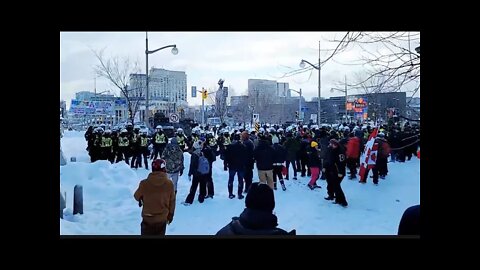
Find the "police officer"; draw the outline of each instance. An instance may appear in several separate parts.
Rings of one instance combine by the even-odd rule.
[[[153,137],[153,152],[150,158],[156,160],[158,155],[161,155],[163,152],[167,143],[167,137],[163,131],[163,127],[161,125],[157,125],[156,128],[156,132]]]

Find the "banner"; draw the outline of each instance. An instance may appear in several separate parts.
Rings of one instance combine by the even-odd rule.
[[[70,111],[71,113],[79,115],[90,114],[98,114],[113,115],[114,113],[115,102],[113,101],[88,101],[76,100],[72,100],[71,102]]]
[[[370,169],[374,166],[375,166],[377,155],[377,150],[378,144],[374,144],[374,142],[378,132],[377,128],[375,128],[370,135],[368,140],[365,146],[365,150],[363,155],[362,155],[360,159],[361,163],[359,171],[360,181],[361,182],[365,183],[366,181],[366,172],[367,168]]]

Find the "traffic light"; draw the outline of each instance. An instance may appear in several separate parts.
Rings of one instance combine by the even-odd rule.
[[[202,98],[203,100],[207,99],[208,93],[207,95],[207,91],[205,88],[202,92]]]
[[[299,112],[297,110],[295,113],[297,119],[299,119]]]

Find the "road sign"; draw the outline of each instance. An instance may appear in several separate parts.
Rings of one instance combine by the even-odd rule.
[[[192,94],[192,98],[196,97],[197,92],[196,87],[197,86],[192,86],[191,88]]]
[[[169,122],[172,123],[179,123],[179,118],[178,114],[174,113],[170,113],[169,118]]]
[[[258,121],[259,123],[259,114],[253,114],[253,122],[257,123]]]

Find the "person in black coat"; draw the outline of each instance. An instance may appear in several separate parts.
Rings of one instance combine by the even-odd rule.
[[[254,158],[257,165],[258,175],[260,182],[267,183],[272,189],[274,188],[273,181],[273,164],[275,152],[273,148],[269,144],[266,137],[263,135],[259,135],[259,141],[258,145],[254,150]]]
[[[244,235],[296,235],[296,231],[295,229],[289,232],[277,227],[278,225],[278,218],[273,212],[275,206],[274,193],[272,189],[267,185],[262,183],[256,182],[251,185],[246,197],[245,202],[246,207],[239,217],[233,217],[231,222],[217,232],[216,235],[221,236]]]
[[[410,207],[406,209],[400,221],[398,231],[398,235],[420,235],[420,205],[416,205]]]
[[[327,185],[327,189],[328,197],[325,197],[326,200],[331,200],[335,199],[335,203],[345,207],[348,205],[345,196],[341,187],[341,182],[345,176],[346,171],[345,150],[339,143],[336,139],[331,139],[327,152],[324,167],[321,171],[326,174]]]
[[[203,145],[202,154],[206,157],[208,161],[210,166],[208,176],[206,180],[206,197],[204,198],[213,198],[214,194],[214,187],[212,173],[213,164],[216,160],[216,151],[211,147],[207,137],[207,139]]]
[[[247,149],[240,141],[240,134],[234,134],[232,143],[226,147],[225,154],[225,163],[229,170],[228,190],[230,199],[236,198],[233,192],[233,183],[235,174],[237,174],[238,180],[238,188],[237,192],[238,196],[238,199],[243,199],[243,180],[245,169],[247,162]]]
[[[287,171],[286,179],[289,180],[289,169],[291,163],[293,170],[294,173],[293,180],[297,180],[297,171],[296,160],[297,152],[299,151],[300,147],[300,141],[293,137],[293,136],[291,132],[287,132],[286,136],[286,140],[283,144],[283,145],[287,151],[286,161],[286,165]]]
[[[254,149],[254,145],[247,131],[243,131],[241,135],[243,144],[246,148],[247,152],[246,158],[246,162],[244,176],[244,193],[248,193],[248,190],[253,180],[254,158],[253,153]]]
[[[203,204],[206,194],[206,187],[208,176],[208,172],[205,174],[201,174],[198,170],[200,155],[204,155],[204,152],[202,152],[203,146],[203,142],[199,140],[193,144],[193,150],[191,156],[190,165],[188,175],[189,179],[192,183],[190,189],[190,191],[184,203],[183,204],[187,206],[192,204],[196,193],[197,188],[199,185],[199,192],[198,201]],[[204,157],[208,160],[207,156]],[[193,180],[191,179],[193,175]]]

